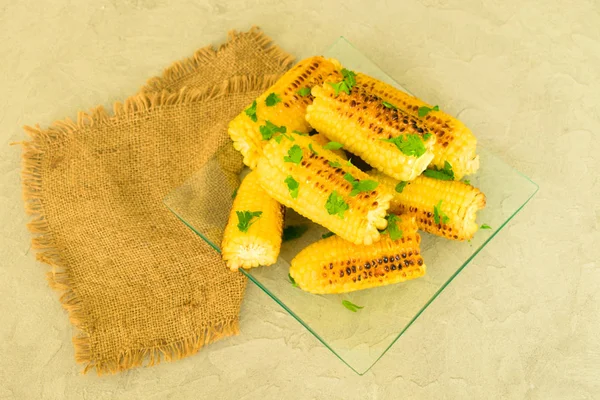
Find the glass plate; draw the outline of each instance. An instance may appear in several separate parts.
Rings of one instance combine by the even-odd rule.
[[[242,272],[296,319],[339,358],[361,376],[372,367],[452,280],[532,197],[539,190],[536,184],[483,148],[479,148],[481,167],[477,174],[469,177],[472,184],[483,191],[487,198],[487,207],[478,214],[478,222],[490,225],[493,229],[479,231],[471,242],[455,242],[422,233],[422,255],[428,267],[425,277],[399,284],[340,295],[315,295],[306,293],[295,287],[288,280],[289,262],[300,250],[321,237],[327,230],[306,220],[291,210],[286,214],[286,225],[306,224],[309,230],[298,239],[284,242],[278,263],[268,267],[261,267]],[[239,183],[238,179],[222,168],[219,161],[230,149],[224,148],[182,185],[165,197],[165,203],[181,220],[218,251],[232,202],[232,194]],[[405,90],[342,37],[324,55],[336,58],[347,68],[365,73]],[[342,306],[342,300],[348,300],[365,308],[357,312],[352,312]]]

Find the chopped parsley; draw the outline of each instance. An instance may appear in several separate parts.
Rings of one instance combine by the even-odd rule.
[[[386,142],[393,143],[402,153],[408,156],[412,156],[419,157],[426,153],[426,148],[423,141],[419,135],[415,134],[408,134],[388,139],[379,139]]]
[[[357,312],[360,309],[364,308],[364,306],[360,306],[356,305],[351,302],[347,300],[343,300],[342,303],[343,306],[349,310],[353,312]]]
[[[330,161],[328,162],[331,167],[337,168],[342,167],[341,163],[340,163],[337,161]]]
[[[294,163],[299,165],[303,158],[303,155],[301,147],[297,145],[293,145],[288,151],[288,155],[284,157],[284,161]]]
[[[281,102],[281,98],[276,94],[272,92],[267,97],[265,101],[266,106],[271,107],[275,105],[280,102]]]
[[[403,231],[399,228],[397,224],[401,222],[400,218],[394,214],[389,214],[385,216],[388,223],[387,227],[382,233],[386,233],[390,235],[390,239],[395,240],[401,239],[403,235]]]
[[[304,224],[300,225],[291,225],[284,228],[282,236],[282,240],[283,242],[296,239],[302,236],[308,229],[308,225]]]
[[[311,142],[308,147],[309,147],[310,150],[314,155],[318,155],[318,153],[313,149],[312,144]]]
[[[484,223],[484,224],[481,225],[480,229],[492,229],[489,225]]]
[[[325,239],[335,235],[333,232],[328,232],[321,235],[322,239]]]
[[[295,199],[298,197],[299,187],[299,182],[295,180],[292,176],[288,176],[284,181],[286,184],[292,198]]]
[[[396,106],[388,102],[384,101],[382,101],[382,105],[386,107],[387,108],[393,109],[396,110],[397,108]]]
[[[425,117],[430,111],[439,111],[439,109],[438,105],[436,105],[432,108],[431,108],[424,106],[418,108],[418,116],[421,118]]]
[[[282,134],[280,135],[275,137],[274,139],[277,143],[281,143],[281,142],[284,137],[291,141],[295,141],[294,137],[283,132],[279,132]]]
[[[355,74],[353,71],[343,68],[341,71],[343,77],[342,81],[335,83],[329,82],[329,86],[330,84],[334,90],[335,96],[337,97],[341,91],[342,91],[349,95],[352,88],[356,83],[355,78]]]
[[[346,163],[346,166],[353,166],[351,159],[352,161],[351,157]]]
[[[293,130],[295,131],[291,131],[295,134],[302,136],[308,136],[308,133],[301,132],[296,130]]]
[[[442,200],[440,200],[437,205],[434,206],[434,220],[436,224],[440,224],[440,217],[443,224],[445,224],[449,222],[449,217],[441,210]]]
[[[372,180],[358,180],[354,178],[351,174],[347,173],[344,175],[344,179],[352,185],[352,189],[349,195],[353,197],[358,194],[364,192],[369,192],[375,189],[380,184],[376,181]]]
[[[293,277],[288,272],[288,277],[289,281],[294,287],[298,287],[298,285],[295,281]]]
[[[310,94],[311,92],[311,88],[309,87],[305,87],[300,89],[296,92],[296,93],[303,97],[304,97]]]
[[[463,182],[468,185],[472,185],[471,184],[470,180],[466,179],[463,181]]]
[[[402,192],[408,183],[409,182],[404,181],[400,181],[395,187],[395,191],[399,193],[403,193]]]
[[[432,133],[428,132],[423,135],[423,140],[426,141],[432,136]]]
[[[447,181],[454,180],[454,173],[451,164],[447,161],[445,161],[443,170],[428,169],[423,172],[423,175],[434,179],[443,180]]]
[[[336,215],[340,218],[343,218],[345,211],[349,209],[349,205],[344,201],[343,197],[334,190],[329,196],[325,205],[328,214],[332,215]]]
[[[262,137],[262,140],[270,140],[276,132],[277,133],[285,133],[287,130],[285,126],[278,126],[274,124],[267,120],[266,120],[264,125],[260,126],[259,129],[260,132]]]
[[[249,117],[250,117],[253,122],[257,122],[257,117],[256,112],[257,104],[256,99],[252,104],[251,106],[246,109],[245,110],[245,114]]]
[[[324,149],[329,150],[337,150],[343,147],[343,146],[341,143],[333,141],[331,141],[329,142],[323,146]]]
[[[247,232],[250,226],[262,215],[262,211],[254,211],[256,212],[248,211],[236,211],[238,219],[238,223],[237,225],[238,229],[242,232]]]

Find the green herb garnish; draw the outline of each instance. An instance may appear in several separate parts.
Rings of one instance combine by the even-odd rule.
[[[287,241],[296,239],[302,236],[308,229],[308,225],[302,224],[304,225],[291,225],[284,228],[282,236],[282,241],[285,242]]]
[[[402,192],[408,183],[409,182],[404,181],[400,181],[395,187],[395,191],[399,193],[403,193]]]
[[[352,159],[351,158],[346,162],[346,166],[353,166],[352,162],[351,161]]]
[[[357,312],[360,309],[364,308],[364,306],[360,306],[356,305],[351,302],[347,300],[343,300],[342,303],[343,306],[349,310],[353,312]]]
[[[328,214],[333,215],[338,215],[339,219],[344,217],[344,212],[349,209],[349,205],[345,202],[342,196],[341,196],[334,190],[329,196],[325,205]]]
[[[343,147],[343,146],[341,143],[333,141],[331,141],[329,142],[323,146],[324,149],[329,150],[337,150]]]
[[[235,188],[231,196],[232,199],[235,199],[237,195],[239,187],[237,188]]]
[[[341,91],[345,92],[346,94],[350,94],[350,89],[344,80],[340,82],[336,83],[330,82],[328,82],[329,86],[330,84],[334,90],[334,93],[336,97],[338,96]]]
[[[254,211],[256,212],[248,211],[236,211],[238,219],[238,223],[237,225],[238,229],[242,232],[247,232],[250,226],[262,215],[262,211]]]
[[[390,239],[395,240],[402,238],[403,234],[403,230],[399,229],[397,224],[401,222],[400,218],[394,214],[389,214],[385,217],[388,222],[386,229],[382,232],[383,234],[387,233],[390,237]]]
[[[284,161],[294,163],[299,165],[303,158],[303,155],[301,147],[297,145],[293,145],[288,151],[288,155],[284,157]]]
[[[318,153],[313,149],[312,144],[311,142],[308,147],[309,147],[310,150],[314,155],[318,155]]]
[[[430,111],[439,111],[439,109],[438,105],[436,105],[432,108],[431,108],[424,106],[418,108],[418,116],[421,118],[425,117]]]
[[[274,138],[274,139],[277,143],[281,143],[281,142],[284,137],[291,141],[295,141],[295,140],[292,136],[287,134],[283,132],[279,132],[282,133]]]
[[[352,71],[345,68],[342,68],[341,73],[344,78],[344,80],[348,85],[350,89],[356,84],[355,78],[356,74]]]
[[[328,232],[324,234],[321,235],[322,239],[325,239],[335,235],[333,232]]]
[[[266,106],[270,107],[275,105],[280,102],[281,102],[281,98],[276,94],[274,93],[270,93],[267,97],[265,101]]]
[[[330,84],[334,90],[335,96],[338,96],[341,91],[345,92],[346,94],[350,94],[350,91],[356,83],[355,78],[355,73],[352,71],[344,68],[340,71],[343,77],[343,80],[339,82],[335,83],[329,82],[329,86]]]
[[[351,174],[347,173],[344,175],[344,179],[351,183],[352,187],[350,194],[353,197],[360,193],[372,191],[379,186],[379,182],[372,180],[358,180],[354,178]]]
[[[468,185],[471,185],[470,180],[466,179],[462,181],[464,182],[464,183]]]
[[[382,101],[382,105],[386,107],[387,108],[394,109],[394,110],[398,108],[394,105],[388,102],[384,101]]]
[[[256,99],[252,104],[251,106],[246,109],[245,110],[246,115],[250,117],[253,122],[257,122],[257,117],[256,112],[257,104]]]
[[[437,205],[434,206],[434,220],[436,224],[440,224],[440,217],[443,224],[445,224],[449,222],[449,217],[441,210],[442,200],[440,200]]]
[[[426,141],[432,136],[432,133],[428,132],[423,135],[423,140]]]
[[[295,199],[298,197],[299,187],[299,182],[295,180],[292,176],[288,176],[284,181],[286,184],[292,198]]]
[[[303,97],[304,97],[310,94],[311,92],[311,88],[309,87],[305,87],[300,89],[296,92],[296,93]]]
[[[484,224],[481,225],[480,229],[492,229],[490,226],[484,223]]]
[[[301,132],[296,130],[291,131],[295,134],[302,136],[309,136],[308,133]]]
[[[428,169],[423,172],[423,175],[434,179],[443,180],[447,181],[454,180],[454,173],[451,164],[447,161],[445,161],[443,170]]]
[[[337,161],[330,161],[328,162],[331,167],[338,168],[343,166]]]
[[[287,130],[285,126],[278,126],[274,124],[267,120],[266,122],[265,120],[265,125],[260,126],[259,129],[260,132],[262,137],[262,140],[270,140],[276,132],[277,133],[285,133]]]
[[[388,139],[379,139],[386,142],[393,143],[402,153],[408,156],[412,156],[419,157],[426,153],[426,148],[423,141],[419,135],[415,134],[408,134]]]
[[[288,277],[289,281],[294,287],[298,287],[298,285],[295,281],[293,277],[288,273]]]

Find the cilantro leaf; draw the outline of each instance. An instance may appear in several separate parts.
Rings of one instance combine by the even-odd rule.
[[[349,173],[345,173],[343,177],[344,179],[353,185],[355,181],[355,178]]]
[[[328,162],[331,167],[338,168],[342,166],[338,161],[330,161]]]
[[[402,192],[408,183],[409,182],[404,181],[400,181],[395,187],[395,191],[399,193],[403,193]]]
[[[340,71],[343,77],[343,80],[339,82],[335,83],[329,82],[329,86],[330,84],[334,90],[336,98],[342,90],[344,92],[347,94],[350,94],[350,91],[355,84],[356,84],[355,77],[356,74],[352,71],[344,68]]]
[[[341,73],[344,78],[344,80],[350,89],[356,84],[355,78],[356,74],[352,71],[345,68],[342,68]]]
[[[425,140],[425,141],[429,139],[432,135],[432,133],[428,132],[423,135],[423,140]]]
[[[298,197],[299,189],[299,182],[295,180],[292,176],[288,176],[284,181],[288,187],[288,189],[292,198],[295,199]]]
[[[329,150],[337,150],[343,147],[343,146],[341,143],[333,141],[331,141],[329,142],[323,146],[324,149]]]
[[[238,219],[238,223],[237,225],[238,229],[242,232],[247,232],[250,226],[262,215],[262,211],[254,211],[256,212],[248,211],[236,211]]]
[[[314,155],[318,155],[318,153],[313,149],[312,144],[311,142],[308,147],[309,147],[310,150]]]
[[[382,101],[382,105],[386,107],[387,108],[394,109],[394,110],[398,108],[394,105],[388,102],[384,101]]]
[[[364,308],[364,306],[360,306],[356,305],[351,302],[347,300],[343,300],[342,303],[343,306],[349,310],[353,312],[357,312],[360,309]]]
[[[401,222],[400,218],[394,214],[389,214],[385,217],[388,222],[387,228],[381,233],[389,233],[390,239],[395,240],[402,238],[404,232],[399,228],[397,224]]]
[[[431,108],[424,106],[418,108],[418,116],[421,118],[425,117],[430,111],[439,111],[439,109],[438,105],[436,105],[432,108]]]
[[[362,192],[369,192],[373,190],[379,186],[379,182],[372,180],[358,180],[353,177],[350,173],[345,173],[343,178],[350,183],[351,183],[352,187],[350,194],[353,197]]]
[[[311,88],[309,87],[305,87],[300,89],[296,92],[296,93],[303,97],[304,97],[310,94],[311,92]]]
[[[445,224],[449,222],[449,217],[441,210],[442,200],[440,200],[437,205],[434,206],[434,220],[436,224],[440,224],[440,217],[443,224]]]
[[[325,239],[327,238],[336,235],[332,232],[328,232],[324,234],[323,233],[321,237],[323,238],[321,239]]]
[[[386,142],[393,143],[402,153],[408,156],[412,156],[419,157],[426,153],[426,148],[423,141],[419,135],[415,134],[408,134],[388,139],[379,139]]]
[[[464,183],[468,185],[471,185],[470,180],[466,179],[462,181],[464,182]]]
[[[291,131],[295,134],[302,136],[308,136],[308,134],[306,133],[295,130]]]
[[[284,156],[284,161],[294,163],[299,165],[303,158],[302,150],[301,147],[297,145],[293,145],[288,151],[288,156]]]
[[[288,277],[289,281],[294,287],[298,287],[298,285],[295,281],[293,277],[288,273]]]
[[[346,166],[353,166],[351,159],[352,161],[351,157],[346,163]]]
[[[489,225],[484,223],[484,224],[481,225],[480,229],[492,229]]]
[[[237,195],[239,187],[237,188],[235,188],[231,196],[232,199],[235,199]]]
[[[350,89],[344,80],[337,83],[329,82],[328,81],[329,86],[330,84],[334,90],[334,93],[336,97],[338,96],[340,92],[344,92],[349,95],[350,93]]]
[[[272,92],[272,93],[269,94],[265,100],[265,102],[266,106],[271,107],[275,105],[280,102],[281,102],[281,98],[276,94]]]
[[[245,114],[249,117],[250,117],[253,122],[257,122],[257,117],[256,112],[257,104],[256,99],[252,104],[251,106],[246,109],[245,110]]]
[[[260,132],[262,137],[262,140],[270,140],[276,132],[277,133],[285,133],[287,130],[285,126],[278,126],[274,124],[267,120],[266,120],[264,125],[260,126],[259,129]]]
[[[329,196],[325,205],[328,214],[333,215],[338,215],[339,219],[344,217],[344,212],[349,209],[349,205],[345,202],[342,196],[341,196],[334,190]]]
[[[454,173],[451,164],[447,161],[445,161],[443,170],[428,169],[423,171],[423,175],[435,179],[449,181],[454,180]]]
[[[291,225],[284,228],[282,236],[282,241],[285,242],[287,241],[296,239],[302,236],[308,229],[308,225],[304,224],[300,225]]]

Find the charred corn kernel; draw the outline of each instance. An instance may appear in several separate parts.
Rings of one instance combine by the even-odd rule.
[[[341,73],[336,72],[327,77],[323,85],[313,88],[312,93],[315,97],[313,104],[307,107],[306,119],[315,129],[332,140],[342,143],[347,150],[359,156],[373,167],[402,180],[411,180],[417,177],[433,159],[432,150],[436,139],[432,136],[425,141],[422,136],[425,131],[418,119],[399,110],[384,106],[380,98],[370,94],[354,85],[349,94],[341,91],[337,92],[331,84],[343,80]],[[411,143],[417,147],[401,149],[401,143],[394,143],[393,139]]]
[[[257,160],[265,143],[260,131],[260,126],[266,126],[266,120],[279,127],[285,126],[288,133],[295,130],[307,134],[311,129],[305,118],[306,106],[312,102],[313,98],[309,90],[314,86],[322,83],[324,78],[337,67],[333,63],[320,56],[304,59],[287,72],[272,86],[229,123],[228,131],[236,149],[242,153],[244,162],[251,168],[255,168]]]
[[[367,175],[332,152],[325,149],[309,137],[297,135],[293,135],[293,141],[286,138],[280,141],[272,140],[263,148],[263,155],[259,159],[256,171],[263,189],[276,200],[351,242],[359,244],[369,244],[378,240],[380,235],[378,229],[386,228],[387,222],[385,217],[392,194],[386,189],[369,187],[369,183],[378,184],[372,180]]]
[[[433,106],[392,86],[366,75],[358,73],[356,77],[356,86],[367,92],[375,95],[413,117],[419,119],[423,128],[436,136],[436,142],[433,148],[434,157],[431,165],[441,170],[446,160],[452,165],[456,180],[460,180],[463,176],[476,172],[479,167],[479,158],[476,152],[477,141],[471,131],[459,120],[441,111],[435,111]],[[419,118],[419,110],[423,107],[430,110],[425,116]]]
[[[240,268],[250,268],[262,265],[270,265],[276,262],[280,251],[283,222],[283,207],[275,200],[266,194],[258,182],[258,177],[255,172],[251,172],[245,177],[240,186],[234,200],[228,223],[225,229],[221,249],[223,258],[231,270],[236,270]]]
[[[390,210],[398,213],[415,215],[417,224],[421,230],[440,236],[455,240],[466,240],[472,238],[479,226],[475,221],[477,211],[483,209],[486,204],[485,195],[479,189],[459,181],[446,181],[420,176],[414,180],[398,186],[399,181],[378,172],[373,171],[368,174],[390,189],[394,189],[394,197],[391,204]],[[438,217],[436,222],[436,208]]]
[[[330,141],[325,135],[318,133],[318,134],[311,136],[311,139],[320,145],[323,146],[329,143]],[[335,150],[330,150],[344,160],[347,160],[347,157],[343,150],[339,149]]]
[[[420,277],[425,274],[426,268],[424,261],[420,253],[420,236],[417,232],[417,226],[413,216],[398,216],[401,222],[396,221],[398,229],[402,230],[402,238],[393,241],[388,235],[383,235],[381,240],[369,246],[353,244],[337,236],[333,236],[314,243],[302,250],[291,262],[290,275],[302,290],[318,294],[324,294],[343,293],[396,283]]]

